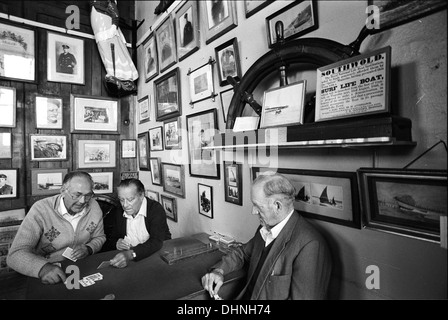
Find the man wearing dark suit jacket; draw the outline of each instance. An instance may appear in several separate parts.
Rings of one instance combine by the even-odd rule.
[[[248,263],[247,282],[237,299],[268,300],[299,299],[325,299],[331,272],[331,256],[325,241],[315,228],[296,212],[293,207],[295,192],[294,186],[283,176],[277,173],[266,173],[259,176],[254,182],[251,192],[251,198],[253,205],[252,213],[258,215],[261,224],[253,238],[247,243],[223,257],[221,261],[212,267],[212,271],[201,278],[203,286],[215,299],[223,282],[224,275],[242,268]]]
[[[122,208],[117,208],[114,216],[112,216],[113,221],[111,230],[107,230],[108,226],[106,226],[106,242],[103,247],[103,251],[118,249],[122,251],[115,256],[111,261],[111,265],[120,268],[126,267],[129,261],[133,260],[137,261],[145,258],[158,251],[162,246],[164,240],[171,239],[171,235],[166,220],[166,214],[162,206],[157,202],[145,197],[145,191],[144,186],[139,179],[127,179],[122,181],[118,187],[118,195]]]

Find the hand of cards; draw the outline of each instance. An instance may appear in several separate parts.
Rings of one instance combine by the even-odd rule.
[[[76,260],[77,262],[77,259],[73,259],[71,256],[73,251],[73,249],[69,247],[67,247],[63,253],[62,256],[66,257],[66,258],[71,260],[75,262]]]

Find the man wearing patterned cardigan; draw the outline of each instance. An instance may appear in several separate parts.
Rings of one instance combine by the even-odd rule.
[[[31,208],[20,226],[9,251],[7,259],[7,264],[16,271],[25,275],[38,278],[45,284],[54,284],[66,279],[65,271],[53,263],[66,259],[62,255],[67,247],[73,248],[71,256],[73,260],[81,259],[99,251],[105,241],[101,208],[93,198],[93,180],[87,172],[75,171],[66,175],[64,179],[60,194],[37,201]]]

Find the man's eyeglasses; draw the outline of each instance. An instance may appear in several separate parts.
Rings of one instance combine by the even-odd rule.
[[[67,194],[69,194],[72,200],[77,201],[84,197],[85,201],[90,201],[91,198],[95,195],[94,192],[92,192],[85,194],[81,194],[75,195],[71,194],[68,190],[66,190]]]

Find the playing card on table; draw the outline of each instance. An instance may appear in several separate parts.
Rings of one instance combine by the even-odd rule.
[[[62,255],[68,259],[69,259],[75,262],[78,259],[75,259],[71,258],[71,255],[73,251],[73,249],[69,247],[67,247]]]
[[[110,265],[110,261],[103,261],[97,268],[97,269],[101,269],[107,267],[111,266]]]
[[[81,280],[79,280],[79,282],[83,287],[85,287],[95,284],[95,281],[89,279],[85,279],[85,278]]]
[[[102,274],[100,273],[97,273],[90,275],[83,278],[83,279],[87,279],[95,281],[102,280],[103,278]]]

